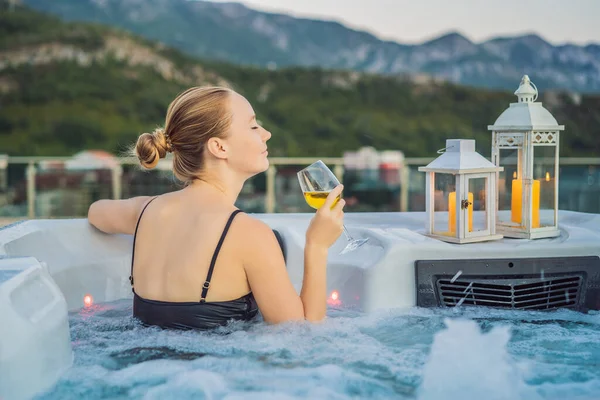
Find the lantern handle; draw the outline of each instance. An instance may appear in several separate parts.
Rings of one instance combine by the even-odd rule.
[[[442,148],[438,150],[437,149],[437,154],[441,154],[445,153],[446,150],[455,147],[453,146],[447,146],[449,147]]]
[[[538,96],[538,90],[535,84],[531,81],[530,80],[530,85],[532,85],[535,90],[535,95],[533,99],[533,103],[534,102],[537,100]]]

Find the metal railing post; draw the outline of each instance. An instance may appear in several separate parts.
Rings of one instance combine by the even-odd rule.
[[[4,192],[7,191],[8,185],[8,155],[2,154],[0,154],[0,192]]]
[[[276,167],[271,164],[266,172],[266,188],[265,211],[267,213],[275,213],[276,204],[275,187]]]
[[[121,165],[117,165],[112,168],[111,180],[113,199],[117,200],[121,199],[122,193],[122,174],[123,170]]]
[[[403,162],[400,167],[400,212],[406,212],[410,210],[408,210],[409,196],[409,192],[410,188],[409,187],[410,173],[409,166]]]
[[[339,181],[339,182],[343,184],[344,172],[344,166],[341,164],[336,164],[334,165],[334,169],[333,171]]]
[[[28,214],[28,218],[31,219],[35,218],[35,208],[36,186],[36,167],[34,163],[30,162],[27,167],[26,171],[27,193]]]

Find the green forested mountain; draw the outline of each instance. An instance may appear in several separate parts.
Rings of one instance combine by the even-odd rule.
[[[70,155],[82,149],[97,148],[118,152],[131,143],[139,134],[163,123],[167,106],[177,93],[190,86],[208,84],[229,84],[249,99],[263,124],[273,133],[269,151],[272,156],[339,156],[345,151],[368,145],[381,149],[403,150],[407,156],[436,156],[435,151],[443,146],[446,138],[475,138],[480,153],[489,154],[490,134],[486,129],[515,98],[510,92],[497,92],[461,87],[429,80],[419,81],[393,76],[380,76],[348,71],[328,71],[317,68],[292,68],[272,71],[199,60],[157,43],[142,39],[125,32],[94,24],[70,23],[21,7],[10,11],[6,2],[0,2],[0,152],[15,155]],[[566,129],[562,138],[561,155],[600,155],[600,96],[587,95],[579,96],[546,91],[540,99]]]

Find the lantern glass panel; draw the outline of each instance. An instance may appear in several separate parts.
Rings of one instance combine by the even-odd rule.
[[[452,174],[436,173],[434,175],[434,222],[433,230],[435,234],[455,236],[455,206],[456,196],[455,192],[456,180],[456,176]]]
[[[487,199],[488,178],[486,177],[467,178],[468,196],[469,205],[467,209],[463,210],[467,222],[465,226],[466,228],[466,232],[473,233],[481,232],[482,233],[487,232],[489,228],[488,223],[488,219],[486,203]]]
[[[556,196],[555,191],[555,184],[556,180],[555,173],[555,166],[556,160],[555,156],[556,146],[534,146],[533,185],[533,210],[532,228],[551,227],[555,226],[555,212],[554,214]]]
[[[521,226],[521,221],[520,215],[522,208],[521,200],[522,192],[521,180],[523,168],[523,152],[522,148],[501,148],[499,151],[499,166],[505,170],[498,172],[498,180],[497,184],[498,196],[498,221],[504,225]]]

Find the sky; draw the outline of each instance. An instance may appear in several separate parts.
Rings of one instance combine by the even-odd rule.
[[[421,43],[451,31],[457,31],[475,43],[499,36],[512,36],[534,32],[552,44],[574,43],[581,45],[592,43],[600,43],[600,0],[212,0],[222,2],[240,2],[252,8],[265,11],[280,12],[296,16],[338,21],[351,28],[370,32],[379,38],[409,44]]]

